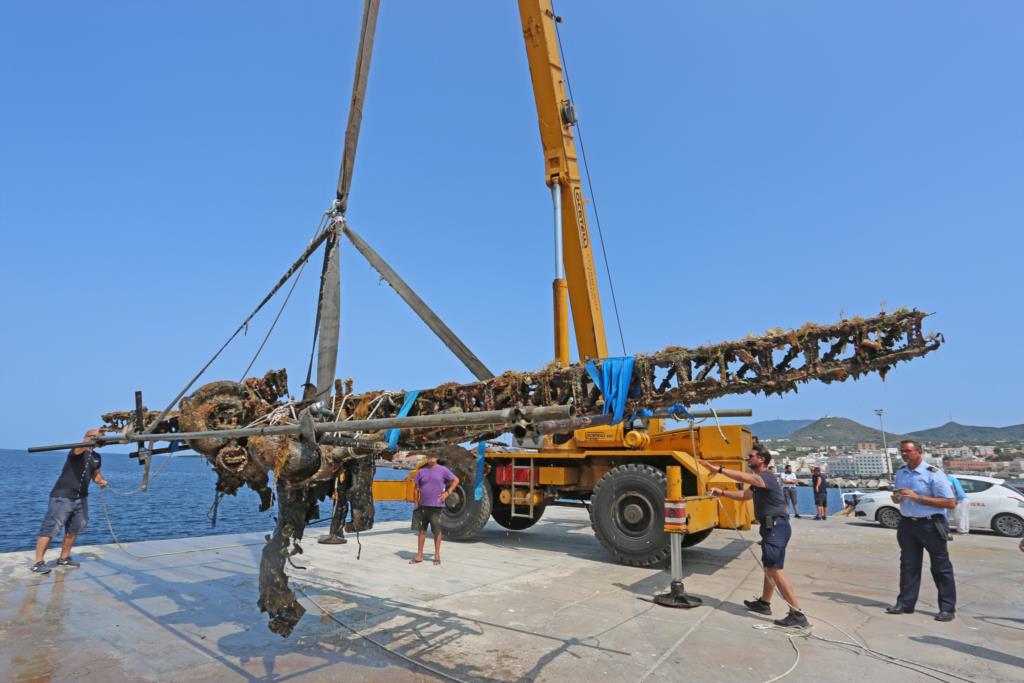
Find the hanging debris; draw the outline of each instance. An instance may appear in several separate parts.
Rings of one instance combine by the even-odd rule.
[[[405,393],[380,391],[353,394],[351,382],[336,381],[331,403],[283,401],[288,393],[286,372],[279,370],[240,382],[210,382],[182,400],[178,411],[168,413],[153,432],[155,436],[226,430],[224,438],[208,435],[187,440],[188,446],[205,456],[218,474],[217,491],[233,494],[244,484],[261,494],[262,510],[270,506],[269,472],[275,472],[279,523],[263,554],[260,569],[260,608],[269,613],[271,630],[287,637],[304,612],[288,585],[284,564],[302,549],[297,545],[308,522],[319,517],[318,503],[330,495],[340,472],[345,471],[353,507],[353,529],[372,528],[373,455],[387,456],[383,430],[343,437],[330,435],[340,422],[400,417]],[[922,333],[923,312],[903,310],[870,318],[855,318],[824,326],[809,323],[802,328],[692,349],[677,347],[635,357],[626,412],[675,405],[695,406],[729,394],[781,394],[796,390],[799,383],[816,380],[828,383],[853,379],[874,371],[883,377],[896,363],[925,355],[941,346],[942,335]],[[530,407],[573,405],[580,416],[601,414],[606,400],[582,363],[567,368],[553,367],[535,372],[507,372],[500,376],[467,384],[449,383],[419,392],[406,413],[410,417],[518,410],[528,417]],[[465,425],[404,429],[399,433],[399,448],[442,450],[461,469],[470,469],[473,457],[452,443],[489,439],[516,426],[513,420],[505,420],[500,427]],[[102,415],[109,430],[131,433],[135,412],[123,411]],[[239,435],[237,429],[261,425],[298,425],[291,434]],[[160,416],[150,411],[145,414],[147,424]]]

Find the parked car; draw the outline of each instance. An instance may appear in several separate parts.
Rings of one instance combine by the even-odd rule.
[[[1024,536],[1024,492],[1001,479],[974,475],[956,475],[968,496],[970,525],[972,529],[989,528],[1002,536],[1019,537]],[[876,491],[859,497],[854,508],[854,516],[873,520],[888,528],[896,528],[901,518],[898,505],[892,502],[890,491]]]

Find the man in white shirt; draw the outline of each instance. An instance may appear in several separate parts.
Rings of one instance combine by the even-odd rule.
[[[800,518],[797,505],[797,491],[796,487],[797,481],[797,476],[792,470],[792,466],[787,464],[784,472],[780,477],[783,488],[784,497],[786,504],[792,506],[794,517]]]

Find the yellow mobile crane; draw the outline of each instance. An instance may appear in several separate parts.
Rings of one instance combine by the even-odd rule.
[[[665,514],[667,467],[682,468],[671,473],[675,514],[669,521],[669,529],[686,532],[684,547],[704,541],[714,527],[750,528],[752,504],[722,499],[726,514],[720,517],[719,502],[706,493],[713,486],[732,488],[732,480],[709,477],[695,460],[694,455],[740,470],[753,442],[749,430],[739,426],[705,426],[666,430],[663,418],[656,417],[612,425],[596,425],[559,435],[517,439],[517,446],[533,446],[514,452],[486,451],[487,473],[479,500],[474,500],[472,483],[465,480],[448,500],[443,518],[446,537],[467,540],[480,531],[491,517],[506,529],[524,530],[538,521],[548,505],[588,506],[595,536],[619,562],[645,567],[667,561],[670,547]],[[567,91],[556,31],[556,18],[549,0],[519,0],[519,9],[536,104],[545,168],[545,181],[551,190],[554,208],[556,267],[553,289],[555,362],[565,367],[570,364],[569,329],[570,306],[580,360],[606,359],[608,352],[574,136],[575,112]],[[411,475],[405,482],[374,482],[375,500],[413,500]],[[685,507],[685,516],[680,520],[677,511]]]

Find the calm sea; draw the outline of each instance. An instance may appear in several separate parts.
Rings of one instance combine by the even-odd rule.
[[[273,530],[275,508],[260,514],[258,495],[246,488],[240,489],[236,496],[225,496],[219,505],[216,527],[212,527],[208,514],[214,499],[215,474],[204,458],[183,456],[154,456],[149,491],[126,497],[105,493],[110,520],[118,539],[123,542]],[[46,508],[49,493],[62,468],[67,453],[28,454],[24,451],[0,450],[0,466],[4,474],[4,494],[0,499],[0,518],[6,522],[0,526],[0,552],[33,549]],[[102,470],[112,489],[126,492],[136,489],[141,482],[142,466],[125,454],[103,453]],[[107,527],[98,487],[92,484],[89,499],[90,524],[77,541],[79,545],[112,543],[113,539]],[[382,521],[405,520],[411,517],[411,504],[387,501],[376,503],[376,519]],[[810,487],[798,487],[798,503],[801,514],[814,515],[813,495]],[[407,472],[378,467],[377,479],[403,479]],[[834,512],[842,508],[839,490],[829,489],[829,511]],[[331,505],[321,504],[322,526],[329,523]]]
[[[105,498],[114,531],[121,542],[273,530],[275,507],[263,513],[258,512],[259,497],[247,488],[240,489],[236,496],[225,496],[219,505],[216,528],[211,527],[208,513],[214,500],[215,474],[203,457],[154,456],[149,491],[126,497],[106,493]],[[4,474],[4,494],[0,499],[0,552],[30,549],[34,547],[49,495],[66,458],[66,453],[29,454],[24,451],[0,450],[0,466]],[[103,453],[102,471],[111,489],[128,492],[140,486],[143,468],[126,454]],[[101,544],[113,542],[104,515],[97,485],[90,484],[89,525],[76,544]],[[388,501],[376,504],[376,519],[383,521],[410,519],[411,504]],[[378,467],[377,479],[403,479],[408,472]],[[321,504],[322,526],[329,524],[332,503]]]

